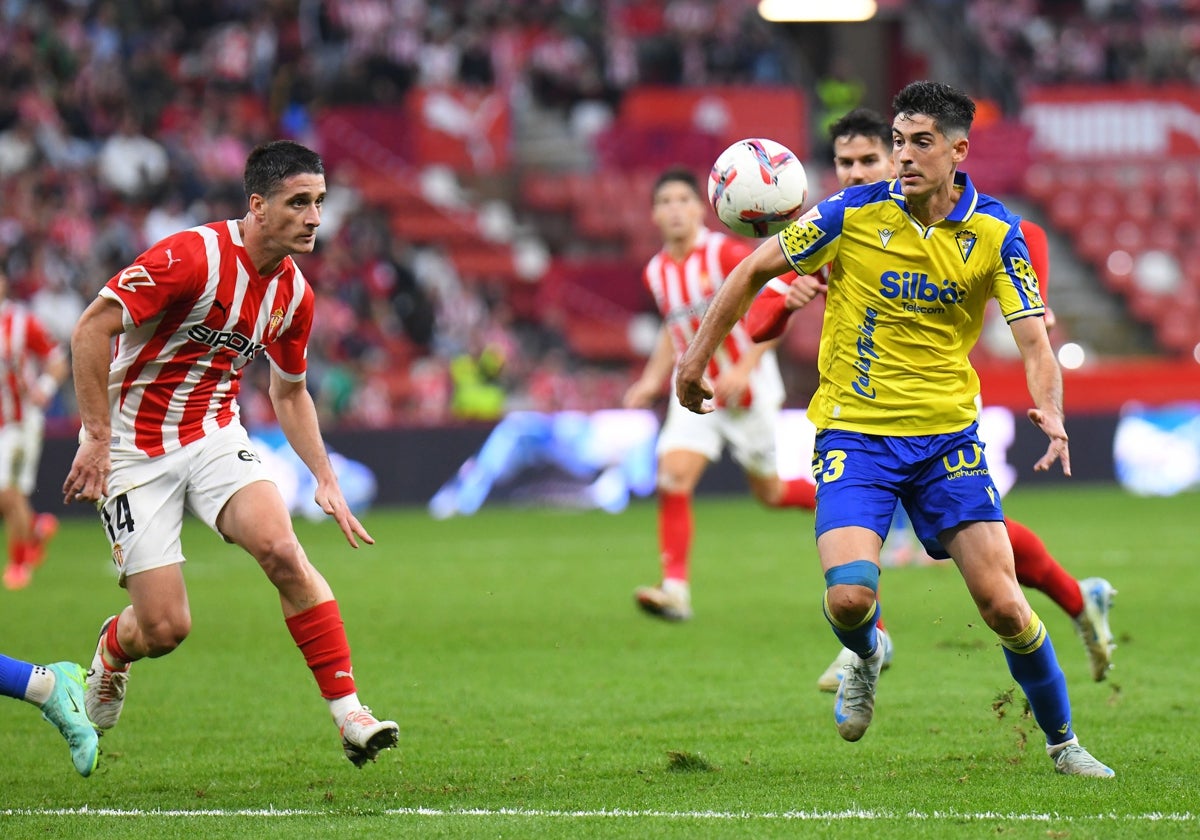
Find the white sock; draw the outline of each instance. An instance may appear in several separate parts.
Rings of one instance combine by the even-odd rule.
[[[49,699],[55,685],[55,675],[46,666],[35,665],[26,690],[24,699],[29,702],[40,707]]]
[[[683,580],[671,578],[666,578],[662,583],[661,588],[663,592],[673,597],[690,598],[690,587],[688,582]]]
[[[331,713],[335,722],[340,729],[346,717],[351,713],[362,707],[362,705],[358,698],[356,692],[345,696],[333,699],[327,701]]]

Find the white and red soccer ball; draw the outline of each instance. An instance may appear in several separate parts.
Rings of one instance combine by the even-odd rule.
[[[708,186],[709,199],[720,221],[735,232],[747,236],[760,238],[774,235],[800,216],[807,197],[807,177],[803,165],[794,153],[780,143],[764,138],[748,138],[733,143],[719,155],[711,170]]]

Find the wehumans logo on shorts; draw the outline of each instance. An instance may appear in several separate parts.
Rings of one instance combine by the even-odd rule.
[[[943,456],[942,461],[947,473],[947,479],[952,480],[962,477],[970,476],[987,475],[989,472],[986,466],[980,466],[983,460],[982,450],[978,444],[972,444],[969,453],[962,449],[958,449],[951,455]]]

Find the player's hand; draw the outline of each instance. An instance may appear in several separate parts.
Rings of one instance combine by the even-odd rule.
[[[714,391],[707,378],[702,375],[688,375],[681,369],[676,378],[676,395],[680,404],[694,413],[706,414],[712,411],[714,407],[711,401],[714,396]]]
[[[622,406],[627,409],[638,409],[652,405],[660,393],[660,384],[647,382],[639,377],[626,391],[623,397]]]
[[[1053,414],[1049,414],[1038,409],[1029,409],[1026,416],[1045,433],[1050,440],[1047,451],[1034,465],[1035,471],[1046,471],[1057,461],[1061,462],[1063,473],[1067,476],[1071,475],[1068,437],[1061,417]]]
[[[718,401],[723,404],[729,406],[740,405],[743,397],[749,388],[749,371],[743,371],[738,367],[734,367],[723,372],[714,383],[713,390]]]
[[[1056,325],[1057,319],[1052,309],[1047,305],[1045,308],[1044,317],[1044,321],[1047,331],[1052,330]]]
[[[64,504],[75,502],[86,502],[93,503],[108,494],[107,478],[112,467],[108,439],[99,440],[88,437],[84,437],[73,460],[71,468],[63,486]]]
[[[798,310],[813,300],[819,294],[827,292],[827,285],[818,278],[812,275],[800,275],[790,283],[784,301],[785,308],[790,311]]]
[[[339,487],[335,484],[319,484],[313,498],[318,506],[328,515],[332,516],[340,527],[348,542],[354,548],[359,548],[359,538],[366,544],[372,545],[376,542],[351,511]]]

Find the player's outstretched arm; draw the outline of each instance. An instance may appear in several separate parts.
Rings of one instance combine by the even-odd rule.
[[[374,540],[351,511],[344,497],[328,456],[320,431],[315,405],[303,381],[285,380],[273,368],[271,374],[270,398],[281,427],[289,443],[317,480],[317,487],[314,498],[323,511],[334,518],[351,546],[357,548],[359,539],[368,544],[374,544]]]
[[[781,278],[766,285],[754,300],[745,317],[745,323],[754,342],[764,342],[781,336],[786,328],[791,314],[809,303],[818,295],[826,292],[827,286],[820,278],[810,275],[798,275],[789,280],[785,291],[777,287],[785,281]]]
[[[713,397],[712,385],[704,379],[704,373],[713,354],[735,324],[748,310],[757,294],[769,280],[791,270],[777,239],[771,237],[738,264],[728,276],[713,299],[693,340],[679,361],[676,379],[676,395],[683,406],[696,413],[706,413],[712,410],[712,405],[705,403]]]
[[[1036,471],[1047,471],[1056,461],[1060,461],[1065,475],[1071,475],[1068,439],[1064,424],[1063,401],[1063,388],[1061,371],[1050,344],[1043,320],[1038,317],[1025,317],[1010,324],[1024,363],[1028,388],[1035,406],[1027,412],[1028,418],[1050,438],[1047,452],[1033,465]]]
[[[624,408],[636,409],[648,407],[661,397],[664,384],[674,366],[674,349],[672,340],[664,324],[660,329],[653,349],[640,377],[625,392],[622,403]]]
[[[73,331],[71,341],[75,392],[82,425],[79,447],[63,486],[64,502],[94,502],[108,493],[107,480],[110,469],[110,442],[111,428],[108,398],[108,379],[110,367],[112,339],[123,331],[123,308],[117,301],[98,296],[86,309]]]

